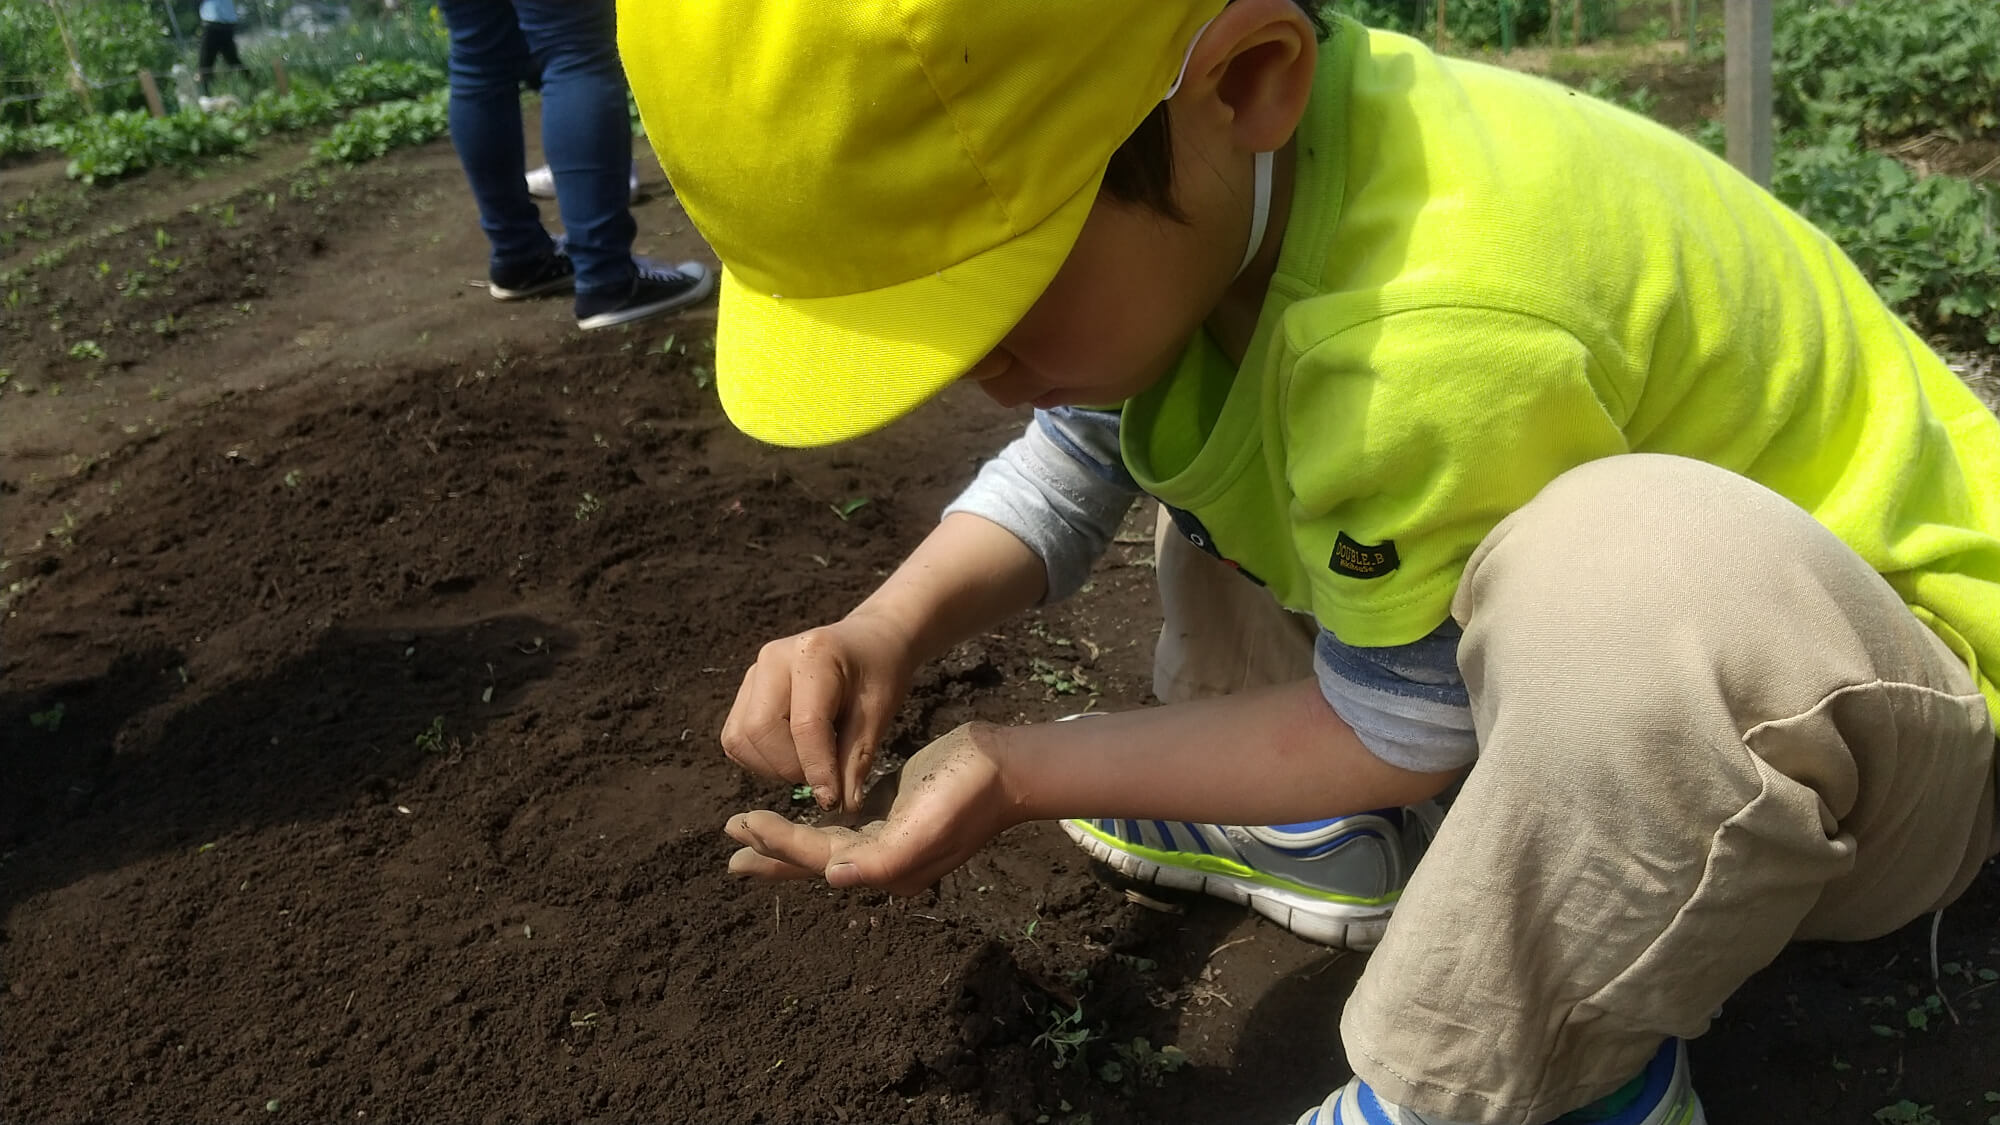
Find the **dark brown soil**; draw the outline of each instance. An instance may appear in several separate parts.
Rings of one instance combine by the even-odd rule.
[[[745,777],[720,756],[714,737],[742,670],[763,640],[836,616],[872,586],[1019,419],[954,396],[874,440],[812,456],[762,450],[726,428],[705,385],[709,311],[622,332],[577,336],[563,301],[500,307],[464,283],[483,272],[483,249],[449,151],[437,146],[325,178],[268,156],[227,191],[166,177],[140,181],[148,204],[13,283],[39,295],[0,311],[0,548],[0,1121],[537,1120],[1095,1122],[1289,1120],[1345,1077],[1334,1021],[1363,959],[1330,956],[1217,903],[1175,917],[1141,910],[1098,884],[1058,832],[1030,825],[917,899],[740,884],[724,875],[723,819],[744,808],[800,809],[786,790]],[[1752,982],[1692,1050],[1714,1122],[1863,1122],[1904,1098],[1968,1125],[2000,1112],[2000,987],[2000,880],[1991,873],[1941,929],[1946,974],[1933,1009],[1926,925],[1862,946],[1797,948]],[[1037,721],[1088,705],[1142,705],[1152,628],[1145,535],[1130,535],[1082,597],[962,647],[922,678],[893,742],[903,753],[968,718]],[[670,197],[641,206],[642,250],[699,253]],[[1146,1077],[1130,1062],[1136,1038],[1186,1051],[1186,1070]],[[1079,1061],[1043,1036],[1079,1009],[1092,1040]],[[1057,695],[1049,671],[1080,673],[1081,691]],[[150,257],[180,258],[154,285]],[[71,358],[83,338],[106,354]]]

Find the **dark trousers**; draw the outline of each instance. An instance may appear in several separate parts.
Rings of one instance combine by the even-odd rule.
[[[235,41],[235,25],[230,23],[203,22],[199,48],[198,69],[201,89],[204,94],[210,93],[214,65],[218,56],[229,65],[241,71],[246,69],[240,57]]]

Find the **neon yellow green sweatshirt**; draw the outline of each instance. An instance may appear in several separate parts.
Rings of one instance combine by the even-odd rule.
[[[1469,554],[1494,525],[1566,469],[1605,455],[1649,451],[1697,458],[1753,478],[1797,503],[1854,548],[1971,667],[2000,719],[2000,423],[1881,301],[1840,250],[1808,224],[1695,144],[1654,123],[1535,78],[1433,55],[1414,40],[1340,23],[1325,48],[1310,109],[1297,137],[1298,167],[1280,263],[1240,375],[1203,336],[1169,377],[1124,408],[1123,456],[1143,488],[1198,517],[1221,552],[1352,646],[1411,643],[1442,623]]]

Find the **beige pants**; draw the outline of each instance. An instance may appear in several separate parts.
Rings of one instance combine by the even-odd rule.
[[[1459,652],[1482,751],[1345,1011],[1340,1028],[1352,1067],[1382,1095],[1423,1112],[1482,1125],[1537,1125],[1612,1091],[1639,1071],[1665,1036],[1699,1036],[1722,1001],[1793,939],[1862,939],[1884,934],[1959,896],[1995,850],[1995,734],[1987,708],[1968,672],[1862,560],[1798,508],[1758,485],[1697,461],[1639,454],[1595,462],[1566,474],[1492,531],[1469,562],[1451,612],[1466,631]],[[1311,623],[1283,611],[1263,592],[1168,531],[1160,537],[1159,572],[1165,616],[1155,686],[1170,701],[1310,675]]]

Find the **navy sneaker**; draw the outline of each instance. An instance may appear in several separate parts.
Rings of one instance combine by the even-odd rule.
[[[1379,945],[1401,891],[1436,831],[1443,812],[1428,801],[1421,806],[1276,826],[1244,826],[1128,819],[1071,819],[1060,826],[1081,848],[1121,877],[1167,889],[1201,892],[1244,905],[1309,941],[1362,952]]]
[[[1705,1113],[1691,1085],[1684,1041],[1668,1039],[1636,1082],[1639,1088],[1628,1103],[1606,1114],[1593,1107],[1557,1119],[1552,1125],[1588,1121],[1596,1125],[1706,1125]],[[1357,1076],[1317,1107],[1300,1117],[1295,1125],[1455,1125],[1447,1119],[1421,1114],[1381,1098]]]
[[[553,240],[549,254],[540,260],[516,266],[492,269],[489,274],[489,291],[496,300],[511,301],[533,298],[573,288],[575,267],[567,252],[565,239],[559,236]]]
[[[697,302],[713,291],[714,277],[707,267],[696,261],[687,261],[671,266],[635,257],[636,273],[627,289],[601,292],[579,293],[576,298],[576,314],[579,329],[589,330],[619,325],[656,315]]]

